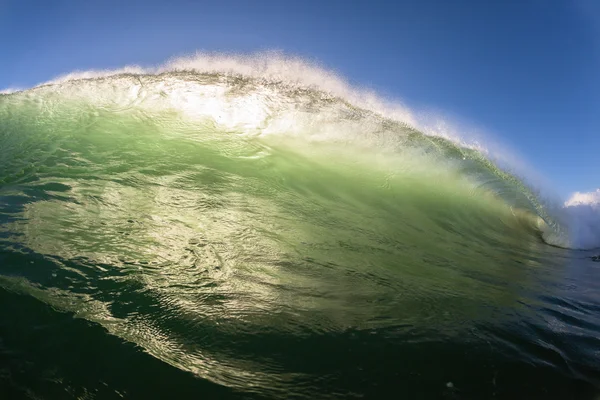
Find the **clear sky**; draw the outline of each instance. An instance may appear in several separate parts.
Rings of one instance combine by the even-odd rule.
[[[558,193],[566,197],[571,192],[592,190],[600,187],[600,1],[592,0],[414,0],[410,1],[316,0],[278,1],[244,0],[195,1],[77,0],[0,0],[0,88],[30,86],[76,69],[96,69],[120,67],[126,64],[156,65],[173,56],[189,54],[197,50],[246,52],[269,49],[277,49],[309,58],[337,71],[355,84],[370,87],[386,96],[398,98],[416,108],[436,109],[486,131],[515,151],[551,182]]]

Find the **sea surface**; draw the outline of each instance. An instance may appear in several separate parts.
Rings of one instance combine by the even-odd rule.
[[[333,74],[298,60],[278,57],[203,56],[160,68],[78,73],[33,88],[0,95],[0,399],[373,399],[600,399],[600,274],[598,225],[580,229],[569,224],[568,212],[549,203],[531,181],[500,162],[483,146],[421,128],[408,111],[379,99],[375,94],[353,89]],[[579,222],[583,211],[595,212],[595,204],[580,204]]]

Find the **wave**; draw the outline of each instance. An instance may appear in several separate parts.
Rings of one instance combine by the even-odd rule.
[[[266,387],[301,391],[276,347],[265,357],[253,353],[273,337],[288,338],[314,333],[334,336],[351,330],[395,329],[408,321],[415,329],[460,336],[464,321],[499,320],[496,311],[508,302],[520,305],[524,282],[537,282],[540,271],[562,271],[563,250],[553,246],[590,247],[595,244],[592,215],[597,215],[598,194],[578,195],[564,205],[550,203],[519,174],[501,164],[490,149],[442,130],[428,129],[412,110],[350,86],[332,73],[293,57],[270,53],[256,56],[204,55],[173,61],[162,67],[75,73],[26,90],[0,95],[0,256],[13,261],[3,263],[0,286],[8,291],[30,295],[54,307],[98,323],[113,334],[134,343],[165,362],[222,385],[249,390]],[[567,221],[575,215],[587,229],[577,232]],[[247,341],[254,343],[250,350],[231,346]],[[455,304],[450,314],[444,305]]]
[[[57,103],[78,102],[87,106],[47,110],[60,114],[61,118],[75,117],[88,119],[91,124],[101,111],[112,113],[176,111],[185,123],[205,123],[209,120],[221,129],[233,130],[246,136],[281,136],[299,138],[307,142],[338,143],[372,147],[383,153],[415,151],[435,156],[426,161],[413,162],[412,169],[446,169],[449,162],[479,187],[491,192],[505,200],[510,207],[539,217],[537,226],[548,243],[562,247],[586,248],[598,246],[596,221],[580,217],[584,211],[573,212],[571,202],[566,202],[564,210],[556,206],[556,202],[540,195],[540,191],[512,166],[502,162],[505,157],[488,149],[481,142],[462,137],[445,124],[433,126],[408,108],[396,102],[384,100],[372,91],[354,88],[334,73],[302,59],[277,52],[267,52],[253,55],[201,54],[173,60],[162,66],[151,68],[131,66],[115,70],[74,72],[41,84],[32,89],[7,89],[0,92],[4,96],[3,107],[5,121],[9,121],[15,107],[26,107],[23,101],[30,102],[35,95],[40,103],[49,100]],[[596,210],[592,204],[587,209]]]
[[[208,120],[220,129],[237,132],[245,136],[301,138],[305,142],[337,143],[371,147],[384,154],[395,152],[407,158],[407,152],[427,154],[430,159],[411,162],[412,169],[445,169],[450,163],[476,185],[503,198],[511,207],[539,217],[542,221],[536,223],[549,243],[565,247],[581,247],[580,239],[571,239],[557,217],[549,212],[548,201],[541,201],[538,190],[533,190],[520,175],[505,164],[497,164],[502,155],[492,153],[478,141],[469,141],[447,128],[432,127],[405,106],[382,99],[372,92],[352,87],[334,73],[300,59],[274,52],[255,55],[198,54],[192,57],[173,60],[162,66],[150,69],[132,66],[117,70],[75,72],[50,81],[3,101],[4,120],[11,120],[6,114],[15,112],[14,107],[24,107],[36,97],[38,102],[71,103],[70,107],[48,110],[49,118],[86,118],[92,125],[100,112],[117,113],[141,113],[175,111],[184,123],[206,124]]]

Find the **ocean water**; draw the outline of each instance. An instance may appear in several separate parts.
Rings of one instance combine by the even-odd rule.
[[[251,57],[200,55],[158,68],[75,73],[33,88],[0,95],[0,398],[61,399],[235,398],[278,399],[398,398],[417,399],[600,399],[600,243],[600,193],[576,194],[566,205],[552,201],[525,176],[513,169],[483,145],[424,128],[411,111],[350,86],[333,74],[297,59],[270,54]]]

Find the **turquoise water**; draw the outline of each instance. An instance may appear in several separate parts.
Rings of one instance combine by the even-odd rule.
[[[600,393],[598,271],[594,250],[569,250],[559,240],[568,230],[524,180],[495,165],[483,150],[447,138],[427,135],[410,123],[326,90],[243,74],[174,71],[158,73],[131,73],[68,80],[0,96],[0,393],[9,398],[367,398],[594,398]]]

